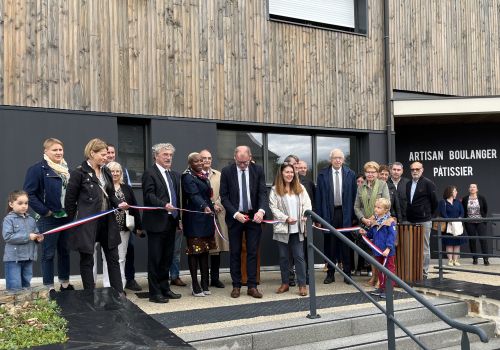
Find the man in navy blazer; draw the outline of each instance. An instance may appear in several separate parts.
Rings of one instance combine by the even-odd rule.
[[[316,205],[316,212],[326,221],[336,228],[351,227],[354,216],[354,203],[357,191],[356,180],[356,175],[351,169],[344,165],[344,153],[339,149],[333,149],[330,153],[330,158],[331,166],[320,170],[317,177],[317,183],[315,199]],[[324,233],[324,253],[333,263],[342,262],[343,266],[343,271],[349,276],[351,275],[350,258],[352,253],[350,248],[337,238],[331,233]],[[334,273],[335,269],[329,265],[327,275],[324,281],[325,284],[329,284],[335,281]],[[349,285],[350,283],[346,278],[344,282]]]
[[[430,236],[432,225],[431,219],[436,210],[438,205],[438,201],[436,193],[436,186],[432,181],[422,175],[424,171],[423,164],[419,162],[415,162],[410,165],[412,180],[406,184],[407,210],[407,220],[412,223],[417,223],[423,225],[424,235],[424,250],[423,269],[424,279],[427,279],[430,262]]]
[[[235,163],[222,169],[221,173],[220,192],[222,204],[226,210],[226,215],[225,219],[228,227],[230,248],[230,270],[233,288],[231,297],[236,298],[240,296],[241,282],[241,255],[243,234],[245,234],[247,253],[247,271],[248,279],[247,283],[248,289],[247,294],[255,298],[262,298],[262,294],[257,290],[257,257],[261,234],[261,223],[264,217],[268,199],[264,173],[262,167],[251,162],[251,152],[248,146],[238,146],[235,150],[234,157]]]
[[[148,271],[149,301],[156,303],[166,303],[170,299],[177,299],[182,296],[171,291],[169,283],[169,270],[172,263],[175,241],[176,228],[179,224],[179,213],[175,208],[179,208],[180,192],[180,175],[170,169],[175,149],[171,143],[160,143],[152,147],[155,164],[144,172],[142,179],[144,206],[162,207],[166,210],[148,210],[143,212],[143,228],[148,232]]]

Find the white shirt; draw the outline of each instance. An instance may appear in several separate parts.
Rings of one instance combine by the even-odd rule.
[[[289,216],[298,220],[297,221],[296,223],[292,225],[290,223],[289,228],[289,232],[291,233],[295,233],[299,232],[299,228],[298,223],[300,221],[299,217],[298,208],[298,195],[294,194],[293,195],[287,194],[285,194],[285,200],[286,200],[289,212]]]
[[[342,166],[339,170],[335,169],[332,165],[332,183],[334,187],[336,182],[335,176],[336,178],[336,172],[338,172],[339,176],[339,183],[340,187],[339,191],[342,199]],[[335,195],[335,189],[333,186],[333,192]]]
[[[398,185],[401,180],[401,179],[400,177],[398,181],[397,181],[392,178],[391,179],[396,189],[398,188]]]
[[[413,199],[416,188],[418,181],[419,180],[413,180],[412,178],[412,182],[410,194],[410,203],[414,202],[413,201]]]
[[[173,193],[170,191],[174,189],[170,189],[169,182],[167,178],[166,173],[167,169],[163,168],[163,167],[156,163],[155,164],[159,170],[167,186],[167,188],[169,196],[170,201],[172,197],[171,193]],[[168,213],[171,215],[171,212]]]
[[[248,202],[248,210],[252,210],[253,209],[251,201],[249,183],[250,178],[249,173],[249,168],[248,166],[245,170],[246,184],[246,190]],[[240,197],[238,212],[243,210],[242,205],[243,205],[242,196],[242,179],[241,179],[243,171],[238,167],[237,166],[238,182]]]

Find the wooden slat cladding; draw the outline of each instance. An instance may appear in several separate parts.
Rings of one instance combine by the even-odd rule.
[[[500,7],[500,0],[390,0],[392,69],[392,88],[396,89],[440,94],[465,96],[500,95],[500,27],[499,23]]]
[[[0,104],[136,114],[189,117],[219,120],[381,130],[385,128],[384,113],[382,1],[369,1],[369,33],[368,37],[269,21],[267,17],[267,1],[260,0],[0,0],[0,72]]]

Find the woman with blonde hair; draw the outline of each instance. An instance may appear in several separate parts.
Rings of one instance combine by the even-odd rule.
[[[305,235],[305,210],[312,210],[311,201],[303,185],[301,185],[297,173],[295,173],[293,165],[285,162],[280,167],[275,178],[274,185],[271,190],[269,198],[269,204],[274,220],[280,221],[273,224],[273,239],[277,241],[280,259],[280,266],[282,285],[277,289],[276,293],[280,294],[289,291],[289,251],[291,251],[295,264],[299,289],[299,296],[307,296],[306,277],[306,266],[304,258],[303,242]]]

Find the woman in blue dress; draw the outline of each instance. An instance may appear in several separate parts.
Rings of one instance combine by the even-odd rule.
[[[461,202],[456,198],[458,193],[457,188],[451,185],[446,188],[443,194],[443,199],[439,203],[438,208],[440,216],[444,218],[464,218],[464,210]],[[459,260],[460,252],[460,246],[465,243],[465,239],[454,236],[450,233],[444,232],[443,245],[444,245],[449,259],[448,266],[460,266]],[[452,224],[449,222],[447,228]]]

